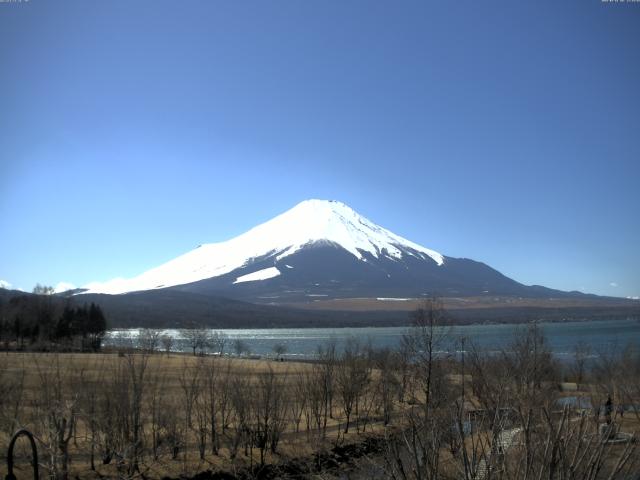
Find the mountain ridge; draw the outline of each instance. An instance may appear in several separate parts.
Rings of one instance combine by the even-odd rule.
[[[118,278],[102,283],[95,282],[84,287],[87,293],[104,293],[113,294],[172,287],[221,276],[240,268],[245,267],[255,259],[270,256],[279,261],[306,247],[327,242],[337,244],[361,261],[365,252],[376,258],[382,256],[399,259],[405,254],[431,259],[440,266],[444,261],[444,255],[410,241],[379,226],[359,214],[342,202],[312,199],[301,202],[289,210],[227,241],[204,244],[157,267],[151,269],[131,279]]]
[[[205,244],[130,279],[115,279],[101,284],[95,283],[84,287],[82,294],[120,294],[159,290],[188,292],[223,297],[259,304],[285,304],[306,303],[325,299],[393,297],[411,298],[492,295],[529,297],[536,298],[553,297],[564,298],[585,296],[580,292],[565,292],[541,286],[527,286],[476,260],[450,257],[406,239],[376,224],[340,201],[311,199],[299,203],[289,210],[227,241]]]

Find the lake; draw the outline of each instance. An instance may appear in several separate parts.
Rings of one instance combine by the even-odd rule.
[[[285,357],[296,358],[312,358],[319,347],[335,339],[339,349],[347,339],[354,338],[365,344],[369,343],[376,348],[395,348],[400,344],[402,336],[410,332],[410,327],[367,327],[357,328],[215,329],[211,330],[225,333],[229,340],[225,348],[228,353],[233,350],[232,343],[237,339],[241,339],[253,355],[273,355],[273,347],[279,343],[286,347]],[[591,346],[594,353],[620,348],[630,343],[640,345],[640,321],[633,319],[620,320],[616,319],[578,322],[540,323],[552,352],[560,359],[571,359],[575,345],[581,343]],[[487,351],[497,351],[508,345],[512,341],[515,331],[526,326],[514,324],[491,324],[487,325],[468,325],[451,327],[450,339],[443,349],[450,352],[460,352],[460,338],[466,338],[467,345],[471,342]],[[135,341],[140,329],[111,330],[104,340],[104,346],[114,346],[123,341],[124,336]],[[173,351],[188,351],[190,347],[184,338],[182,330],[170,329],[162,332],[174,338]]]

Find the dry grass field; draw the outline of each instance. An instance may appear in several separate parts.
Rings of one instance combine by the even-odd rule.
[[[324,401],[322,389],[318,389],[319,368],[309,363],[196,356],[183,354],[87,354],[1,353],[0,360],[3,386],[7,388],[3,399],[2,428],[0,435],[0,453],[5,458],[10,433],[19,427],[26,427],[38,437],[41,463],[60,463],[59,437],[68,438],[69,476],[84,478],[129,476],[132,444],[138,443],[136,474],[154,478],[191,475],[207,469],[232,471],[262,463],[281,462],[291,458],[307,457],[319,449],[340,443],[357,441],[360,434],[380,427],[373,391],[362,392],[357,415],[352,412],[350,433],[344,434],[345,416],[337,396],[332,400],[331,415],[323,416]],[[24,450],[19,447],[20,464],[24,471],[29,462]],[[262,439],[261,435],[278,436],[277,447],[272,447],[272,438]],[[7,469],[3,460],[0,473],[4,477]],[[264,444],[262,460],[257,445]],[[68,421],[66,429],[59,425],[64,420]],[[213,450],[214,434],[217,452]]]
[[[444,297],[440,299],[444,307],[449,310],[484,309],[509,308],[590,308],[607,306],[612,307],[629,307],[630,303],[627,299],[577,298],[527,298],[487,295],[474,297]],[[412,312],[424,305],[424,298],[344,298],[340,299],[314,299],[307,302],[292,303],[287,305],[297,308],[317,310],[352,311],[401,311]]]
[[[615,357],[601,358],[591,371],[562,369],[553,359],[537,326],[522,332],[501,356],[471,351],[463,364],[455,359],[434,356],[441,338],[431,323],[414,331],[410,341],[397,351],[375,351],[349,341],[342,353],[327,349],[315,363],[302,363],[129,350],[97,354],[3,352],[0,356],[0,452],[4,457],[10,436],[18,428],[28,428],[37,438],[43,478],[191,478],[203,471],[222,472],[232,476],[207,478],[286,478],[331,478],[345,476],[343,469],[356,468],[353,479],[374,467],[379,478],[430,478],[478,480],[492,471],[496,480],[526,479],[535,471],[547,479],[626,479],[640,468],[640,459],[635,436],[640,425],[640,355],[632,348]],[[18,450],[19,478],[30,478],[25,441]],[[593,407],[562,406],[556,401],[562,397],[585,397]],[[622,442],[610,443],[602,429],[610,419],[622,436]],[[609,396],[618,404],[634,407],[626,410],[606,406]],[[7,475],[3,459],[0,475]]]

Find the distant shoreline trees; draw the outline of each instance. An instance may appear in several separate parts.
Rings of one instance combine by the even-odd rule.
[[[107,320],[100,306],[94,303],[73,306],[69,300],[55,296],[51,287],[37,285],[32,294],[26,294],[10,298],[7,302],[0,304],[0,344],[4,349],[29,350],[67,350],[96,351],[100,350],[102,341],[107,329]]]

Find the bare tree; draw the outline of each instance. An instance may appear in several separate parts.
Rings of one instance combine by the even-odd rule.
[[[167,379],[166,370],[156,367],[149,370],[146,383],[146,393],[144,401],[147,416],[145,424],[148,426],[147,433],[150,438],[148,444],[150,445],[152,457],[154,461],[158,461],[161,454],[161,446],[168,441],[168,424],[166,416],[167,412],[171,415],[176,416],[170,397],[166,395]]]
[[[209,343],[211,350],[221,356],[223,355],[226,346],[228,342],[228,336],[223,332],[215,331],[209,338]]]
[[[204,460],[207,444],[207,439],[209,434],[210,414],[210,408],[211,404],[206,394],[206,378],[201,378],[197,394],[194,401],[194,408],[196,421],[193,430],[196,440],[197,447],[200,460]],[[198,359],[200,364],[198,368],[201,372],[200,377],[204,377],[206,368],[203,364],[203,359]]]
[[[191,329],[187,329],[183,331],[183,335],[189,345],[192,349],[194,357],[198,351],[202,354],[208,347],[211,340],[210,336],[209,331],[203,328],[195,328]]]
[[[414,325],[411,332],[404,339],[406,349],[411,352],[412,364],[414,375],[421,388],[421,405],[414,405],[405,411],[403,421],[407,425],[399,434],[387,436],[387,446],[384,457],[387,472],[392,478],[421,480],[425,479],[434,480],[442,477],[441,459],[444,445],[451,431],[451,418],[446,406],[451,403],[450,392],[443,358],[438,358],[437,353],[442,349],[449,334],[448,323],[448,316],[440,300],[433,298],[425,301],[422,306],[412,314]]]
[[[335,337],[333,337],[323,346],[318,346],[318,357],[322,370],[323,387],[325,391],[324,397],[326,401],[325,410],[325,424],[327,418],[333,418],[333,410],[335,386],[335,374],[337,363],[337,342]]]
[[[349,339],[346,344],[344,352],[338,364],[337,375],[337,381],[338,389],[342,403],[342,407],[346,418],[344,433],[348,433],[350,424],[351,416],[354,410],[357,418],[360,400],[365,387],[370,379],[370,366],[361,349],[360,345],[356,339]]]
[[[281,356],[287,352],[287,348],[286,344],[278,343],[274,345],[272,349],[273,351],[276,355],[276,359],[279,361],[281,358]]]
[[[95,458],[96,448],[99,442],[100,425],[99,408],[99,400],[101,387],[104,381],[105,363],[104,358],[94,363],[92,370],[98,372],[96,379],[87,373],[81,372],[77,387],[78,387],[80,412],[81,417],[85,426],[85,429],[89,436],[89,449],[90,466],[91,470],[95,471]]]
[[[410,346],[417,370],[416,374],[422,388],[424,406],[427,410],[432,404],[432,391],[434,384],[434,377],[442,374],[438,369],[442,364],[436,356],[436,352],[443,350],[445,341],[450,335],[449,323],[450,319],[440,299],[432,298],[425,301],[412,315],[414,324],[409,336],[405,337],[405,342]]]
[[[202,364],[198,361],[193,365],[185,359],[183,363],[179,378],[179,382],[182,393],[183,408],[185,413],[186,429],[191,429],[193,425],[192,419],[193,408],[201,388],[201,370]]]
[[[580,342],[574,346],[573,357],[573,363],[571,366],[573,377],[579,389],[584,380],[586,373],[588,359],[591,355],[591,347],[583,342]]]
[[[145,354],[130,354],[125,357],[127,369],[130,377],[131,393],[130,401],[131,427],[131,460],[129,468],[129,475],[139,471],[139,458],[143,449],[142,440],[142,432],[143,424],[142,409],[145,385],[145,378],[148,362],[148,356]]]
[[[640,349],[638,345],[630,344],[621,352],[618,366],[614,372],[614,378],[618,395],[633,411],[637,419],[640,420],[640,402],[637,400],[640,399]],[[621,407],[620,414],[624,414],[624,407]]]
[[[74,391],[69,378],[61,368],[58,355],[54,354],[48,358],[47,365],[43,365],[34,357],[35,365],[38,373],[40,385],[40,394],[33,405],[38,413],[37,417],[42,423],[42,442],[49,455],[49,467],[51,476],[58,480],[67,480],[69,476],[70,453],[69,444],[72,438],[79,413],[79,407],[78,396]]]
[[[161,335],[160,330],[146,328],[140,331],[138,337],[138,348],[148,353],[152,353],[156,351],[160,343]]]
[[[250,351],[248,344],[243,340],[240,338],[238,338],[233,341],[233,347],[234,351],[237,356],[240,356],[244,354],[248,354]]]
[[[533,400],[538,401],[544,398],[543,380],[556,376],[554,371],[555,365],[545,337],[540,327],[536,322],[524,328],[518,329],[514,335],[513,341],[503,353],[503,356],[508,363],[513,375],[517,392],[526,395]]]
[[[25,372],[24,368],[8,370],[7,365],[7,357],[0,357],[0,397],[0,428],[8,435],[12,435],[21,422],[21,416],[23,412],[21,406],[24,394]]]
[[[321,438],[324,438],[326,434],[327,420],[328,391],[326,379],[326,371],[320,366],[315,365],[313,369],[305,372],[305,390],[306,404],[307,432],[310,432],[310,425],[313,425]]]
[[[167,334],[165,334],[160,337],[160,342],[166,354],[169,355],[173,346],[174,342],[174,340],[172,336]]]
[[[38,296],[35,298],[36,306],[35,316],[36,326],[36,330],[39,331],[40,341],[47,343],[53,339],[54,335],[55,322],[54,320],[57,316],[59,311],[59,307],[54,300],[55,289],[53,287],[37,284],[33,289],[33,293]]]
[[[220,360],[212,357],[203,369],[204,383],[204,397],[206,412],[208,416],[208,422],[210,431],[209,435],[212,455],[218,455],[219,449],[219,438],[218,409],[221,396],[219,390],[221,373],[219,365]]]
[[[396,369],[399,377],[398,386],[398,401],[404,404],[407,394],[412,400],[415,395],[412,379],[413,353],[413,340],[410,334],[407,334],[403,336],[399,347],[395,354],[397,368]]]
[[[228,426],[230,413],[230,406],[229,408],[230,401],[233,372],[231,367],[232,365],[231,359],[226,359],[223,366],[216,384],[218,410],[220,417],[220,425],[222,434],[225,434]]]
[[[379,400],[383,415],[383,422],[386,427],[391,421],[392,415],[394,410],[395,398],[400,387],[396,378],[394,368],[397,364],[394,360],[394,353],[388,349],[383,349],[374,353],[374,358],[375,366],[378,372],[378,376],[376,382],[376,395]]]
[[[307,400],[306,393],[306,385],[304,371],[298,371],[292,374],[293,378],[291,383],[292,395],[289,396],[288,403],[288,408],[291,413],[291,417],[294,423],[296,433],[300,432],[300,425],[304,411],[305,413]]]
[[[143,426],[145,421],[143,405],[145,400],[147,371],[149,354],[146,350],[141,353],[128,353],[118,357],[117,362],[109,375],[105,377],[105,387],[101,393],[100,408],[102,419],[100,427],[105,437],[103,444],[103,463],[109,463],[115,455],[118,460],[117,466],[121,475],[133,476],[141,473],[140,466],[140,461],[144,448]]]
[[[230,399],[234,417],[233,426],[233,436],[229,448],[230,457],[232,460],[236,457],[239,447],[243,444],[245,448],[245,456],[248,456],[252,448],[250,423],[251,409],[251,396],[250,391],[251,387],[246,378],[239,376],[234,376],[231,382]]]
[[[284,428],[284,421],[285,403],[283,399],[283,387],[282,380],[277,377],[270,365],[267,373],[261,374],[258,381],[258,385],[254,388],[254,404],[253,409],[254,421],[253,419],[255,441],[260,453],[260,464],[264,466],[265,460],[265,453],[269,447],[271,452],[275,453],[282,432]]]

